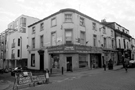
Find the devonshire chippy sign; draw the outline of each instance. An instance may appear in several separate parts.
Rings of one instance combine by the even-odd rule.
[[[14,83],[13,90],[18,90],[18,87],[24,85],[34,86],[38,83],[45,83],[46,82],[46,78],[45,75],[32,76],[32,73],[30,72],[29,71],[27,75],[24,75],[24,73],[19,73],[14,76],[16,77]]]

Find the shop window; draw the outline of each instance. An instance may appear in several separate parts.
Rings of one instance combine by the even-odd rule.
[[[88,66],[88,62],[86,60],[86,55],[80,55],[79,58],[79,68],[83,68]]]
[[[59,56],[57,55],[52,57],[53,59],[52,67],[58,69],[59,67]]]
[[[31,66],[34,67],[35,67],[35,54],[31,54]]]

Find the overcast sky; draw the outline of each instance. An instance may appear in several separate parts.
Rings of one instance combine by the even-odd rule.
[[[8,24],[13,21],[22,14],[34,17],[41,19],[54,13],[64,8],[72,8],[78,10],[83,13],[99,21],[103,20],[101,19],[106,19],[106,21],[111,22],[116,22],[121,25],[128,29],[130,31],[130,35],[134,37],[135,39],[135,0],[0,0],[0,32],[4,31],[6,29]]]

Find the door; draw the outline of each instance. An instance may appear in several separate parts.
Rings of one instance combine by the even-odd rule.
[[[67,63],[67,71],[72,71],[72,57],[66,57]]]
[[[43,71],[44,69],[44,54],[40,54],[40,70]]]

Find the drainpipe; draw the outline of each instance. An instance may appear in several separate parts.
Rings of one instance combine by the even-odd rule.
[[[22,58],[22,37],[20,35],[20,61]]]

